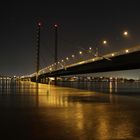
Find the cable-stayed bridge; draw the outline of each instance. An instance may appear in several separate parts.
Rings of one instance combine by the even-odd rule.
[[[50,66],[39,70],[38,75],[38,77],[39,81],[48,77],[56,77],[60,76],[73,75],[91,73],[105,72],[114,71],[125,70],[140,69],[140,46],[136,46],[131,48],[120,50],[122,51],[114,52],[101,56],[96,56],[92,58],[87,60],[83,60],[72,64],[67,64],[63,65],[62,62],[56,63]],[[35,73],[21,77],[22,78],[29,78],[35,81],[36,76],[36,73]],[[57,69],[54,68],[56,68],[55,65],[57,65]]]
[[[123,70],[140,69],[140,45],[125,49],[115,52],[112,52],[108,54],[102,55],[100,55],[98,51],[98,47],[96,48],[96,52],[94,52],[94,54],[91,58],[85,57],[87,58],[77,61],[73,61],[70,63],[68,63],[70,58],[68,57],[67,56],[65,62],[64,60],[58,61],[58,53],[57,55],[58,49],[58,25],[56,24],[54,25],[55,41],[54,39],[55,47],[55,51],[54,60],[55,60],[54,64],[53,64],[42,69],[40,69],[40,37],[41,25],[43,25],[39,22],[37,25],[37,50],[36,54],[37,58],[36,72],[32,74],[23,76],[22,75],[21,79],[30,79],[33,81],[40,82],[41,80],[45,80],[49,77],[53,77],[55,78],[55,82],[57,81],[57,77],[61,76],[72,75],[82,74],[91,73],[103,72],[116,71]],[[88,52],[88,56],[91,52],[92,54],[92,49],[90,46],[89,50],[84,50]],[[128,36],[128,32],[126,30],[123,34],[125,37]],[[102,44],[107,45],[108,42],[105,39],[102,43]],[[83,52],[81,51],[79,51],[79,56],[80,54],[82,58],[83,56]],[[74,60],[75,59],[75,55],[74,54],[70,57]]]

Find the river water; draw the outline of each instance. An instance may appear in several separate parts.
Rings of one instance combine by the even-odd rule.
[[[94,90],[96,84],[88,85],[86,89],[80,83],[79,89],[66,87],[54,86],[53,85],[37,84],[32,82],[12,81],[6,81],[2,80],[4,81],[0,81],[0,130],[1,138],[5,140],[7,139],[22,140],[87,140],[93,140],[97,139],[101,140],[128,139],[140,139],[140,112],[139,83],[118,83],[117,88],[113,86],[116,83],[113,83],[112,88],[108,88],[104,85],[112,86],[110,83],[96,83],[98,88]],[[65,86],[71,85],[67,83],[65,83]],[[74,85],[79,83],[70,83]],[[102,86],[106,88],[101,89]],[[121,89],[118,87],[122,87]]]
[[[80,89],[84,89],[86,90],[99,92],[106,93],[111,93],[121,95],[136,96],[134,95],[140,96],[140,82],[136,81],[137,82],[128,82],[130,81],[124,82],[119,82],[115,81],[107,82],[92,82],[88,81],[84,82],[80,82],[74,81],[76,82],[58,82],[58,85],[61,86],[66,87],[70,87]]]

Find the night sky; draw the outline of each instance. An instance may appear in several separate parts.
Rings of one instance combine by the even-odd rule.
[[[101,48],[101,45],[99,50],[103,53],[119,50],[123,48],[132,47],[136,45],[140,44],[140,9],[139,4],[135,1],[123,3],[123,2],[114,1],[110,2],[97,0],[98,1],[87,1],[83,2],[74,0],[76,1],[52,1],[40,2],[42,1],[34,2],[21,1],[17,2],[5,3],[1,3],[0,14],[0,56],[0,74],[13,76],[14,75],[23,75],[30,74],[35,72],[36,52],[36,21],[42,21],[41,36],[41,66],[42,68],[54,62],[54,30],[53,26],[56,22],[59,26],[58,28],[59,37],[58,56],[60,60],[77,52],[82,48],[88,49],[90,46],[94,48],[95,42],[98,44],[104,39],[108,40],[109,44],[109,48]],[[125,30],[129,31],[130,36],[127,39],[122,36],[122,32]],[[132,72],[128,71],[130,72],[124,73],[128,76],[137,77],[133,71]]]

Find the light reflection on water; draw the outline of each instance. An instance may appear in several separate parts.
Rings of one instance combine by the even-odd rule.
[[[109,83],[110,90],[110,94],[105,94],[83,90],[76,89],[70,88],[58,87],[50,85],[46,85],[29,82],[24,82],[18,81],[16,82],[4,81],[0,83],[0,106],[1,110],[6,110],[2,112],[3,114],[3,118],[0,118],[0,122],[3,126],[7,124],[2,122],[4,118],[13,118],[8,122],[8,126],[12,125],[11,120],[16,122],[21,125],[21,133],[24,133],[28,135],[27,131],[31,129],[31,139],[63,139],[70,139],[74,140],[81,139],[79,140],[106,139],[129,139],[136,138],[140,137],[140,127],[139,129],[140,123],[139,117],[140,115],[140,99],[123,96],[114,95],[113,92],[114,92],[112,83]],[[15,129],[18,129],[19,125],[14,124]],[[116,88],[119,85],[115,84]],[[6,131],[2,130],[4,134]],[[11,130],[11,136],[13,131]],[[24,124],[21,123],[23,120]],[[8,113],[8,117],[6,116]],[[15,117],[13,117],[13,113]],[[103,85],[100,86],[103,87]]]
[[[60,86],[69,87],[75,88],[88,90],[93,91],[99,92],[110,93],[124,94],[133,93],[132,96],[135,92],[135,94],[139,95],[140,91],[140,82],[119,82],[115,81],[105,82],[78,82],[74,81],[76,82],[58,82],[59,87]]]

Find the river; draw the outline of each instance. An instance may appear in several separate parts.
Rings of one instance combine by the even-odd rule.
[[[0,126],[1,138],[5,139],[32,140],[88,140],[92,140],[99,139],[97,140],[132,139],[140,139],[140,112],[139,83],[125,83],[123,87],[120,83],[117,83],[117,88],[107,88],[112,86],[110,83],[96,83],[96,91],[95,89],[95,84],[87,83],[83,85],[77,83],[79,87],[68,85],[76,88],[65,87],[32,83],[34,82],[22,81],[8,81],[2,80],[0,83]],[[68,83],[62,83],[67,85]],[[77,85],[73,83],[72,83],[70,84]]]

